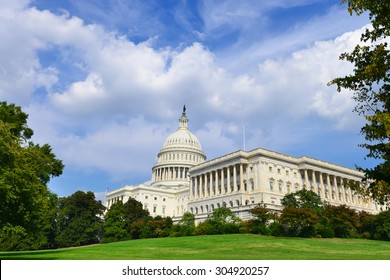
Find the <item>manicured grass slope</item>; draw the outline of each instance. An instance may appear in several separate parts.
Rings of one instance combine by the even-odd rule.
[[[285,238],[245,234],[221,235],[169,238],[135,240],[74,248],[52,250],[21,252],[0,252],[0,259],[50,259],[73,260],[140,260],[144,259],[163,260],[229,260],[250,259],[287,260],[339,260],[343,259],[352,260],[359,259],[390,260],[390,242],[356,239],[319,239]]]

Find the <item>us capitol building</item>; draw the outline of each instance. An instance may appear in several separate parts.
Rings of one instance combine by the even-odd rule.
[[[241,150],[207,161],[198,138],[189,131],[185,105],[179,123],[179,128],[166,139],[164,144],[157,156],[157,163],[153,166],[151,184],[142,184],[134,186],[126,186],[107,193],[106,198],[107,209],[114,203],[120,200],[124,203],[131,197],[141,202],[144,208],[148,210],[152,216],[170,216],[176,221],[187,211],[193,213],[198,221],[204,220],[213,209],[226,205],[242,219],[250,219],[249,210],[261,203],[274,210],[282,210],[281,200],[286,194],[303,189],[311,190],[318,194],[322,199],[333,205],[339,205],[344,204],[353,209],[373,213],[378,213],[381,207],[369,199],[364,199],[348,187],[347,182],[351,181],[360,183],[365,174],[358,171],[305,156],[301,157],[294,157],[260,148],[249,151]]]

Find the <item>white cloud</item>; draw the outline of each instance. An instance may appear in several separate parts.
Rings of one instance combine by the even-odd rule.
[[[218,56],[201,44],[195,43],[181,50],[153,48],[150,42],[137,44],[95,25],[88,25],[78,18],[54,14],[21,5],[17,8],[8,6],[11,12],[0,14],[0,36],[9,36],[0,46],[1,69],[0,74],[0,98],[23,101],[30,115],[29,124],[36,132],[35,139],[52,145],[56,154],[68,164],[83,169],[97,169],[108,173],[113,177],[121,177],[125,174],[144,174],[148,179],[156,155],[168,135],[176,129],[181,107],[187,105],[191,131],[200,139],[209,159],[242,148],[242,124],[248,127],[247,146],[252,148],[260,146],[276,147],[295,145],[312,133],[306,125],[310,120],[319,119],[326,124],[326,131],[356,129],[360,122],[351,112],[354,105],[348,94],[337,93],[334,87],[326,87],[330,80],[351,70],[350,66],[338,60],[339,54],[352,48],[357,42],[362,31],[358,30],[343,35],[333,40],[319,41],[302,49],[279,57],[262,60],[261,51],[272,52],[282,44],[279,37],[255,52],[255,45],[241,56],[249,55],[245,65],[251,60],[250,67],[239,67],[232,71],[232,67],[225,67]],[[39,86],[51,91],[59,80],[62,69],[52,65],[43,66],[39,53],[63,47],[69,48],[74,54],[69,57],[70,63],[80,65],[85,76],[68,83],[64,89],[57,89],[41,100],[31,100],[31,96]],[[15,36],[9,33],[10,29],[14,31]]]

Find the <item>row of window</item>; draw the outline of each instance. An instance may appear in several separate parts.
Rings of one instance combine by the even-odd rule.
[[[276,168],[277,174],[282,175],[282,168],[278,168],[280,167]],[[273,166],[269,166],[269,172],[272,173],[273,173],[274,169],[274,167]],[[289,168],[288,171],[286,168],[285,173],[285,175],[288,176],[290,176],[290,172]],[[293,171],[293,177],[296,178],[297,178],[297,172],[295,171]]]

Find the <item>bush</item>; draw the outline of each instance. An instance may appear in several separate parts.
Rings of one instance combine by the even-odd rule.
[[[373,229],[374,233],[373,235],[374,239],[389,241],[390,241],[390,210],[388,210],[378,214],[375,218],[373,222]]]
[[[328,225],[319,224],[317,227],[317,234],[319,237],[326,238],[333,238],[334,236],[334,232],[332,228]]]
[[[283,236],[283,229],[282,225],[278,222],[272,222],[268,227],[270,235],[277,237]]]

